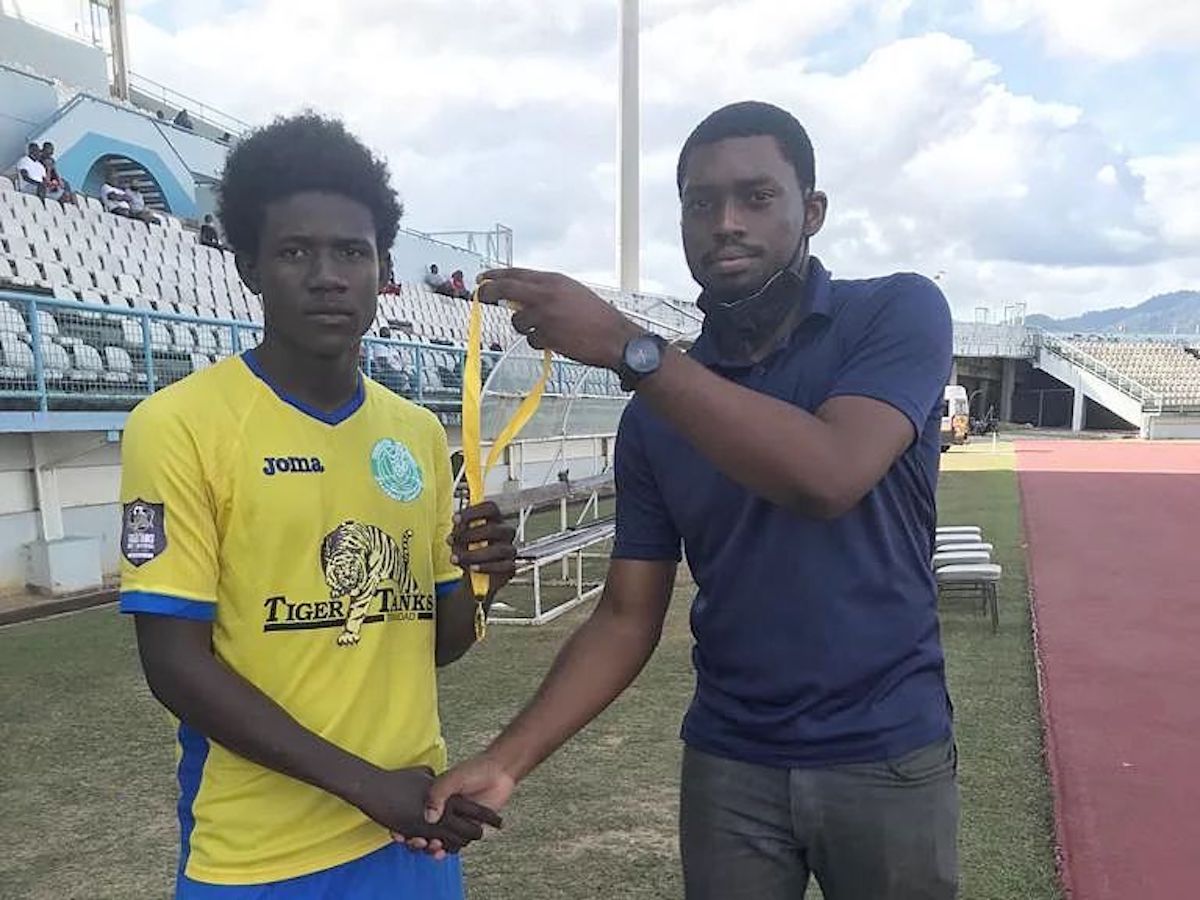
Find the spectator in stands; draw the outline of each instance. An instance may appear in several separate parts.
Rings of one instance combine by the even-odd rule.
[[[399,393],[406,393],[408,389],[408,374],[399,350],[392,344],[370,343],[371,377],[395,391]],[[379,329],[379,338],[383,341],[389,341],[393,338],[390,328],[384,326]]]
[[[58,174],[55,156],[55,149],[54,144],[48,141],[43,143],[40,153],[40,161],[45,171],[46,198],[57,200],[65,205],[76,203],[76,198],[68,182]]]
[[[110,170],[108,178],[100,189],[100,199],[102,204],[107,212],[127,218],[131,216],[131,208],[129,199],[123,187],[123,180],[116,176],[115,171]]]
[[[488,350],[491,352],[502,352],[504,347],[498,342],[494,341],[489,345]]]
[[[199,244],[217,249],[222,249],[219,234],[213,222],[213,216],[210,214],[205,214],[199,230]]]
[[[471,293],[465,283],[464,275],[461,270],[457,270],[452,273],[450,281],[450,291],[452,296],[461,299],[470,299]]]
[[[393,260],[389,251],[386,258],[387,272],[386,279],[380,290],[380,294],[385,295],[397,295],[401,294],[400,287],[394,279],[394,271]]]
[[[190,131],[194,130],[194,124],[186,108],[181,108],[172,120],[173,124]]]
[[[149,224],[161,224],[159,217],[147,207],[143,196],[130,179],[124,179],[121,186],[129,205],[129,214],[131,218],[139,219]]]
[[[187,802],[179,805],[184,836],[175,900],[264,896],[285,900],[315,897],[462,899],[459,861],[427,859],[392,841],[389,832],[410,832],[451,842],[453,850],[481,836],[481,823],[500,824],[482,805],[464,802],[435,824],[425,820],[425,794],[446,758],[438,721],[435,667],[452,663],[474,645],[476,602],[462,567],[481,568],[500,588],[514,575],[513,533],[493,503],[471,507],[452,525],[452,480],[446,434],[434,416],[362,377],[357,360],[361,339],[376,315],[377,291],[386,273],[381,257],[396,235],[401,210],[384,164],[336,121],[309,114],[276,121],[241,140],[225,160],[218,213],[245,284],[262,299],[265,316],[261,343],[144,400],[128,419],[122,443],[122,610],[134,614],[141,662],[153,693],[177,716]],[[381,617],[373,582],[399,579],[392,594],[397,614]]]
[[[684,723],[680,845],[688,900],[741,897],[799,900],[813,874],[830,897],[887,900],[949,900],[956,895],[957,765],[930,557],[934,541],[941,399],[951,368],[951,320],[947,302],[933,281],[909,273],[862,281],[834,280],[808,249],[825,220],[827,198],[815,188],[813,145],[795,117],[767,103],[738,103],[710,114],[684,143],[677,166],[685,257],[702,290],[703,332],[687,355],[646,332],[583,285],[560,274],[499,270],[480,276],[483,300],[509,298],[520,305],[512,323],[534,346],[615,371],[635,396],[623,416],[616,444],[617,530],[604,594],[591,618],[568,641],[535,698],[483,754],[453,769],[430,793],[434,815],[452,795],[499,807],[525,775],[612,702],[642,669],[659,639],[683,545],[698,592],[691,608],[698,690]]]
[[[444,293],[449,281],[440,274],[438,264],[430,264],[427,272],[423,278],[424,284],[436,293]]]
[[[16,165],[17,187],[23,193],[34,194],[43,199],[46,195],[46,170],[41,161],[41,154],[40,149],[36,143],[29,143],[26,154],[19,159]]]

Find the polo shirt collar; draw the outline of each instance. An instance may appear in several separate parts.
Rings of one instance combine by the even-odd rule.
[[[779,346],[773,349],[772,353],[788,344],[798,328],[809,319],[815,316],[831,319],[834,313],[833,295],[830,274],[816,257],[810,257],[807,266],[807,276],[801,281],[795,272],[788,269],[776,276],[776,282],[767,287],[766,291],[782,291],[792,295],[794,302],[802,305],[804,311],[795,317],[788,334],[780,340]],[[746,362],[722,360],[711,330],[712,317],[707,313],[701,333],[693,345],[690,352],[693,358],[707,366],[720,366],[726,368],[745,368],[752,364]]]

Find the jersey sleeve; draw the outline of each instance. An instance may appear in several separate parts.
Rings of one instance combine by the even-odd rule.
[[[130,414],[122,440],[121,511],[121,581],[120,608],[122,612],[154,614],[209,621],[215,619],[218,581],[217,525],[211,485],[207,480],[195,434],[179,413],[161,403],[147,402]]]
[[[458,566],[450,561],[451,549],[447,541],[452,529],[452,518],[454,510],[453,491],[453,475],[451,471],[449,445],[444,427],[435,418],[434,423],[436,430],[434,474],[436,511],[433,558],[436,588],[436,596],[441,597],[455,589],[463,577],[463,572]]]

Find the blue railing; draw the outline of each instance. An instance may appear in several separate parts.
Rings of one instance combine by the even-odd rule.
[[[88,304],[21,292],[0,290],[0,408],[41,410],[128,408],[145,396],[218,359],[258,345],[263,327],[254,322]],[[394,391],[441,413],[459,411],[465,350],[455,346],[370,337],[363,340],[362,367],[365,373]],[[575,397],[622,397],[615,375],[555,358],[546,394]],[[527,389],[541,361],[537,356],[508,361],[529,369],[529,383],[514,367],[515,391]],[[485,380],[506,354],[486,351],[483,362]],[[497,377],[489,389],[504,396],[505,386]]]

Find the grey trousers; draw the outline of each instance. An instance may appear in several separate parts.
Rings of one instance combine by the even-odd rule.
[[[729,760],[685,748],[681,784],[680,841],[687,900],[803,900],[810,876],[816,877],[826,900],[952,900],[956,896],[958,803],[956,748],[951,738],[889,761],[814,769],[778,769]]]

